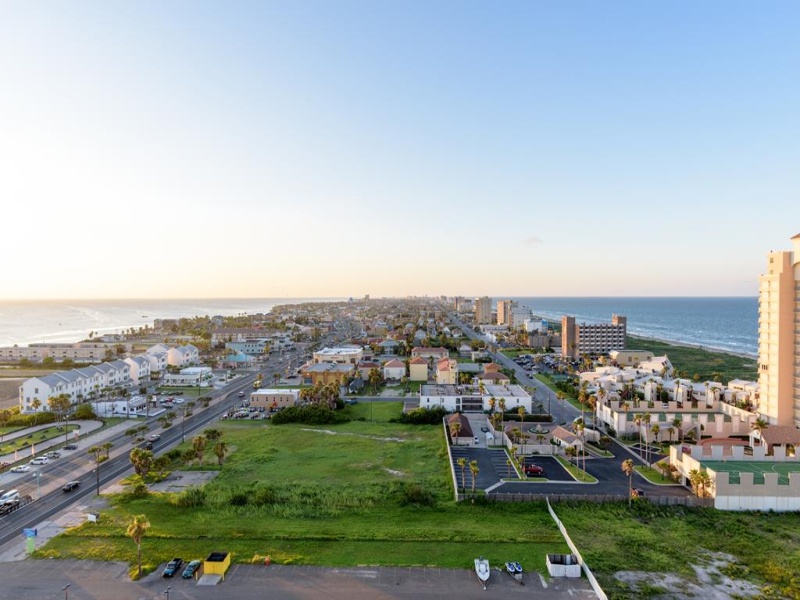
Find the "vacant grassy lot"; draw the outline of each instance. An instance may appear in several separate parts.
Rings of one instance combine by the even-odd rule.
[[[675,573],[691,581],[698,581],[692,565],[703,563],[705,551],[722,552],[735,556],[739,564],[731,567],[729,575],[768,585],[764,598],[800,598],[800,579],[797,574],[800,563],[800,516],[796,513],[738,513],[717,511],[713,509],[659,508],[645,502],[635,502],[630,510],[625,503],[597,505],[556,505],[555,510],[580,548],[584,557],[611,598],[636,599],[658,594],[658,590],[651,590],[651,594],[633,592],[613,578],[613,573],[624,570],[666,572]]]
[[[742,357],[721,352],[716,352],[695,348],[684,347],[642,338],[633,338],[629,336],[626,340],[626,347],[651,351],[657,356],[666,354],[675,368],[686,372],[691,379],[697,377],[699,381],[713,380],[718,377],[721,382],[726,382],[733,379],[757,380],[757,363],[755,359]]]
[[[58,437],[64,438],[65,434],[63,427],[53,426],[35,431],[28,435],[19,437],[7,442],[0,444],[0,455],[10,453],[24,448],[28,448],[31,444],[37,444]],[[77,429],[76,425],[70,424],[67,431],[71,432]]]
[[[119,494],[96,525],[79,527],[49,542],[37,555],[134,560],[135,546],[124,534],[126,522],[135,514],[145,514],[152,525],[142,545],[149,570],[174,555],[198,559],[213,550],[232,550],[236,561],[249,561],[256,555],[270,555],[274,561],[334,565],[432,565],[467,568],[480,553],[497,563],[513,558],[542,571],[545,552],[566,552],[566,546],[546,512],[521,505],[454,504],[444,441],[440,426],[407,426],[387,422],[400,414],[399,403],[358,403],[346,409],[356,421],[337,426],[271,425],[260,422],[225,421],[218,424],[231,451],[218,477],[199,494],[152,494],[142,500]],[[206,455],[205,461],[212,465],[217,457]]]

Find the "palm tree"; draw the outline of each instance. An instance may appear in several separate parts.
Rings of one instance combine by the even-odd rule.
[[[767,421],[759,416],[751,425],[751,431],[758,434],[758,437],[763,445],[763,441],[761,437],[762,432],[767,429],[769,425]]]
[[[524,407],[523,406],[519,406],[517,410],[520,420],[520,430],[525,419],[524,418],[526,412]]]
[[[682,421],[680,417],[674,417],[671,423],[673,427],[677,430],[679,438],[679,443],[680,441],[682,444],[683,438],[682,425]]]
[[[466,466],[467,462],[465,457],[459,457],[456,462],[461,469],[462,478],[461,481],[461,486],[462,490],[465,489],[465,474]]]
[[[476,478],[479,472],[478,464],[476,460],[470,460],[469,467],[471,474],[472,492],[475,493]]]
[[[33,425],[35,426],[38,419],[38,412],[42,405],[42,401],[38,398],[34,398],[30,404],[34,411],[34,421]]]
[[[223,463],[224,458],[227,451],[227,444],[223,441],[218,441],[215,445],[213,449],[214,454],[216,455],[218,460],[218,464],[221,466]]]
[[[506,408],[506,403],[505,398],[501,397],[498,402],[498,405],[500,409],[501,413],[501,424],[504,423],[504,415]]]
[[[672,425],[668,425],[666,428],[667,433],[668,431],[669,437],[669,441],[671,444],[672,440],[672,436],[675,430],[675,429]]]
[[[105,458],[109,460],[109,455],[110,449],[114,444],[111,442],[105,442],[100,446],[105,453]]]
[[[198,459],[198,463],[202,464],[203,460],[203,456],[206,445],[206,440],[205,436],[199,435],[192,438],[192,449],[195,455]]]
[[[455,445],[458,445],[458,436],[462,427],[460,421],[456,420],[450,424],[450,429],[451,437]]]
[[[141,559],[141,543],[147,529],[150,528],[150,524],[144,515],[137,515],[129,522],[126,533],[134,542],[137,546],[138,577],[141,577],[142,572]]]
[[[497,400],[493,395],[488,401],[491,413],[494,413],[496,407],[497,401]]]
[[[506,460],[507,468],[507,477],[510,478],[511,476],[511,472],[510,474],[512,462],[510,458]]]
[[[2,443],[4,438],[5,432],[5,428],[7,424],[11,417],[11,411],[7,409],[2,409],[4,410],[0,410],[0,444]]]
[[[709,489],[712,483],[710,476],[707,471],[694,469],[689,472],[689,480],[695,492],[698,497],[706,497]]]
[[[626,459],[622,464],[622,469],[625,474],[629,479],[629,492],[628,497],[629,509],[631,505],[632,489],[632,475],[634,471],[634,464],[632,459]]]

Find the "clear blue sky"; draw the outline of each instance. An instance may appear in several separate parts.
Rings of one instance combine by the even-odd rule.
[[[318,296],[434,294],[495,295],[755,295],[768,250],[790,249],[789,238],[800,231],[800,3],[794,2],[304,2],[80,2],[23,0],[0,3],[0,191],[3,218],[4,277],[0,298],[83,297]]]

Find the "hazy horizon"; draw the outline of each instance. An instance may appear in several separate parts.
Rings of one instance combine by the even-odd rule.
[[[797,37],[800,3],[536,3],[511,0],[498,5],[467,1],[378,3],[361,0],[115,2],[101,3],[8,0],[0,5],[0,69],[7,93],[0,95],[0,197],[4,197],[4,281],[0,298],[29,299],[208,298],[422,296],[434,289],[469,297],[478,289],[503,289],[511,297],[755,297],[769,250],[790,250],[790,237],[800,231],[800,127]]]

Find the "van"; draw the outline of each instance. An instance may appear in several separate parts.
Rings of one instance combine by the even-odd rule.
[[[4,493],[0,498],[0,506],[8,503],[12,503],[19,500],[19,491],[15,488]]]

